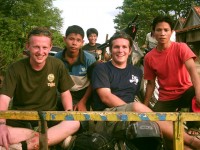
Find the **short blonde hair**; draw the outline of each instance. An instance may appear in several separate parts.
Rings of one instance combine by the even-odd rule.
[[[32,29],[29,33],[27,39],[28,41],[26,42],[29,42],[31,36],[45,36],[50,38],[51,39],[51,43],[53,39],[52,34],[48,28],[44,27],[36,27]]]

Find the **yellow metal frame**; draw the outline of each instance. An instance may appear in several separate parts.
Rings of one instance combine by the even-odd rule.
[[[183,150],[184,148],[183,135],[183,122],[186,121],[200,121],[200,113],[196,113],[180,112],[174,113],[167,112],[169,113],[161,112],[142,113],[128,112],[122,112],[94,111],[88,111],[84,112],[80,111],[71,111],[67,112],[63,111],[42,111],[42,115],[44,120],[47,121],[59,121],[66,120],[70,121],[74,120],[81,121],[149,121],[172,121],[173,123],[174,135],[174,150]],[[19,120],[40,120],[39,116],[37,111],[0,111],[0,118]]]

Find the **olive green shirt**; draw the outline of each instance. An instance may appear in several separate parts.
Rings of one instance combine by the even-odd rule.
[[[4,80],[2,88],[0,89],[0,93],[8,96],[12,98],[13,96],[13,105],[12,109],[17,110],[41,110],[45,111],[56,110],[57,100],[57,91],[61,92],[61,93],[66,91],[70,89],[74,84],[69,74],[62,61],[56,58],[52,57],[48,57],[45,65],[43,69],[39,71],[33,70],[30,64],[29,57],[16,62],[9,67]]]

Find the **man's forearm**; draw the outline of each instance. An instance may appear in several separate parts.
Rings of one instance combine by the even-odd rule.
[[[147,107],[148,106],[151,98],[153,94],[155,88],[155,84],[149,83],[147,82],[146,90],[145,95],[144,103]]]
[[[87,89],[84,95],[81,99],[81,100],[85,105],[91,95],[92,92],[92,88],[90,84],[87,88]]]
[[[194,60],[192,58],[188,60],[185,62],[185,64],[187,69],[190,75],[191,79],[192,82],[195,89],[195,93],[197,102],[197,104],[200,108],[200,83],[199,74],[198,74]]]
[[[9,106],[10,101],[10,97],[9,97],[5,95],[2,95],[1,93],[0,98],[0,111],[7,111]],[[6,119],[0,119],[0,124],[2,124],[6,123]]]
[[[125,102],[117,96],[113,94],[112,93],[110,89],[108,88],[98,88],[100,89],[96,89],[97,93],[99,96],[102,102],[109,107],[115,107],[120,106],[126,104],[126,102]]]
[[[72,105],[73,101],[72,103],[72,97],[70,91],[68,91],[70,90],[66,91],[62,93],[61,94],[61,98],[64,110],[68,111],[69,110],[73,110],[73,103]]]
[[[127,103],[123,101],[123,100],[116,96],[112,94],[108,94],[110,95],[107,95],[102,98],[101,98],[104,104],[105,104],[110,107],[115,107],[120,106],[125,104]]]

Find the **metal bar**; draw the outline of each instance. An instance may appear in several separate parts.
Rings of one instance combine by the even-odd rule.
[[[72,111],[68,112],[62,111],[44,111],[43,110],[42,115],[45,121],[57,121],[66,120],[70,121],[74,120],[81,121],[149,121],[172,121],[174,126],[173,131],[174,129],[174,149],[177,150],[183,150],[184,148],[183,135],[183,122],[186,121],[200,121],[200,113],[190,113],[186,112],[181,113],[175,112],[152,112],[146,113],[124,112],[113,112],[103,111],[99,112],[95,111],[88,111],[84,112],[80,111]],[[40,120],[37,111],[0,111],[0,118],[8,119],[23,120]]]
[[[178,113],[162,113],[164,112],[158,113],[160,112],[154,113],[155,112],[149,113],[145,113],[125,112],[117,112],[99,111],[101,112],[93,111],[82,112],[80,111],[72,111],[68,112],[62,111],[43,111],[42,114],[45,120],[50,121],[55,121],[66,120],[91,121],[148,121],[146,120],[156,121],[160,120],[161,121],[176,121],[178,116]],[[0,111],[0,118],[12,119],[19,120],[40,120],[38,116],[37,111]],[[199,121],[200,119],[200,114],[199,116]]]
[[[48,150],[48,145],[47,130],[47,121],[44,121],[42,124],[42,121],[39,121],[39,144],[40,150]],[[42,131],[42,128],[45,128],[45,131]]]
[[[174,135],[173,140],[174,144],[173,142],[174,148],[176,150],[182,150],[184,149],[183,134],[183,123],[181,115],[183,114],[179,113],[179,115],[177,121],[174,121],[173,124],[173,131]]]

